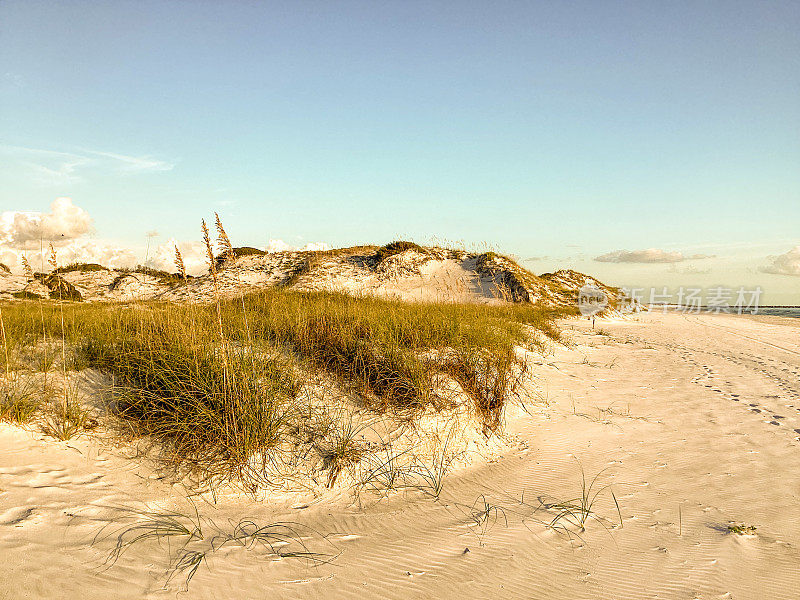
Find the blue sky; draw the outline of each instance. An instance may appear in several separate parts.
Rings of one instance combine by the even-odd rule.
[[[535,271],[574,266],[620,284],[760,284],[780,301],[800,303],[800,277],[758,271],[800,243],[800,6],[795,2],[222,2],[48,2],[4,0],[0,10],[0,211],[46,211],[55,198],[66,196],[93,217],[96,238],[143,247],[147,231],[158,230],[160,239],[197,240],[199,219],[219,211],[236,243],[264,246],[270,238],[300,246],[312,240],[342,245],[399,238],[461,240],[468,246],[486,244],[522,258],[547,257],[525,263]],[[677,263],[599,263],[593,258],[614,251],[648,248],[716,256]]]

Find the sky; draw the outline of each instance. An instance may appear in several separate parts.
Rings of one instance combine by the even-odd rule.
[[[441,2],[71,1],[0,1],[0,258],[14,268],[17,255],[35,248],[46,229],[69,258],[167,262],[172,241],[190,253],[200,239],[200,221],[219,213],[234,243],[275,249],[383,243],[396,239],[494,249],[515,256],[536,273],[572,267],[619,286],[762,287],[766,303],[800,305],[800,2]]]

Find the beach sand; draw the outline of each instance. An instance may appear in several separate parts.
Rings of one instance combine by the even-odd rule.
[[[144,463],[124,457],[125,450],[86,436],[62,443],[11,425],[0,425],[0,597],[81,599],[140,598],[410,598],[763,599],[797,598],[800,585],[800,330],[780,319],[650,313],[623,320],[599,320],[595,332],[586,320],[563,321],[571,345],[555,347],[547,357],[530,355],[533,376],[523,408],[509,409],[506,429],[513,442],[500,458],[481,460],[448,475],[438,500],[416,490],[354,496],[345,489],[315,498],[301,491],[277,492],[260,502],[235,493],[193,500],[204,522],[203,540],[193,540],[185,548],[205,548],[244,518],[260,524],[287,522],[319,560],[276,556],[231,544],[207,553],[183,595],[186,572],[178,573],[165,588],[169,561],[186,539],[147,541],[132,546],[113,564],[106,562],[122,525],[136,522],[127,510],[172,510],[194,515],[182,486],[160,478]],[[553,506],[581,495],[582,470],[599,492],[584,531]],[[755,526],[750,536],[730,532],[729,525]]]

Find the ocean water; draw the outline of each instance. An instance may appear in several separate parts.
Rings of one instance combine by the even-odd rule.
[[[780,316],[785,317],[800,318],[800,306],[788,307],[790,306],[778,307],[771,306],[769,307],[759,307],[757,314],[764,315]]]

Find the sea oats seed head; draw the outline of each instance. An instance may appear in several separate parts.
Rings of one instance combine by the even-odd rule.
[[[218,244],[222,250],[225,257],[230,259],[234,254],[232,244],[223,226],[219,215],[215,211],[215,223],[218,235]]]
[[[34,278],[34,274],[32,269],[25,255],[22,255],[21,260],[23,268],[24,273],[27,279],[31,282]]]
[[[207,257],[210,273],[215,274],[216,272],[215,260],[209,234],[209,231],[204,219],[203,218],[202,223],[203,239],[206,247]]]
[[[180,251],[177,245],[174,246],[175,254],[175,265],[179,273],[184,280],[186,280],[186,274],[184,262]]]
[[[54,270],[57,268],[57,257],[56,252],[52,243],[52,241],[49,245],[49,251],[48,262]]]

